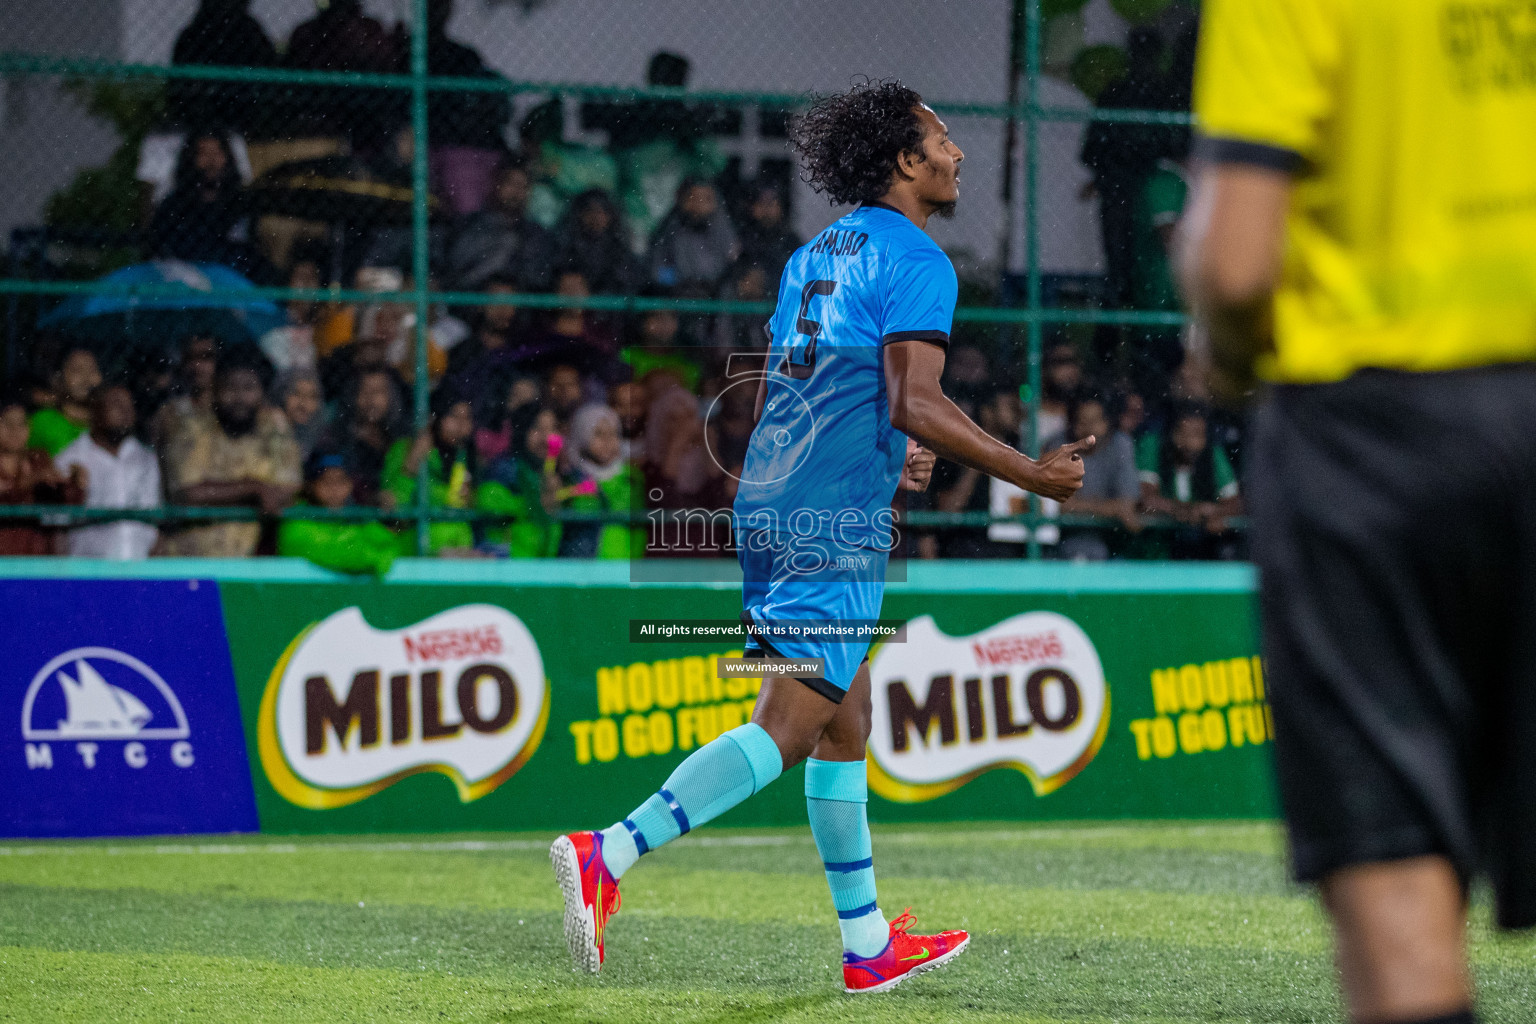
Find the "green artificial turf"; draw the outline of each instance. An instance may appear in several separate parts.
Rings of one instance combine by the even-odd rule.
[[[1300,1022],[1340,1020],[1323,922],[1310,895],[1285,882],[1279,832],[1269,824],[876,827],[881,904],[891,915],[911,904],[921,926],[969,928],[976,940],[957,961],[882,996],[855,998],[841,994],[838,932],[813,845],[805,830],[704,831],[646,858],[623,882],[624,908],[608,929],[608,963],[598,978],[572,972],[561,934],[559,903],[542,835],[127,841],[0,845],[0,1021],[51,1022],[578,1022],[765,1021]],[[1526,1022],[1536,1001],[1536,941],[1493,937],[1483,912],[1475,914],[1472,945],[1485,1018],[1494,1022]]]

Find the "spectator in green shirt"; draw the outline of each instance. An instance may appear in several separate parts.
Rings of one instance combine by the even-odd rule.
[[[509,417],[510,446],[507,453],[497,460],[486,473],[486,481],[475,495],[477,508],[511,517],[511,523],[488,528],[487,539],[497,546],[504,545],[512,558],[554,558],[561,550],[562,524],[552,517],[560,506],[560,491],[580,482],[562,473],[561,462],[569,462],[570,454],[562,450],[557,457],[550,456],[550,438],[559,434],[555,411],[536,402],[527,402],[513,410]]]
[[[1242,512],[1237,478],[1223,449],[1211,444],[1209,422],[1203,406],[1182,403],[1171,411],[1165,432],[1145,434],[1137,445],[1137,466],[1141,480],[1141,503],[1146,512],[1171,516],[1180,526],[1173,531],[1165,557],[1199,559],[1234,557],[1235,547],[1227,519]]]
[[[55,457],[68,445],[84,433],[89,427],[91,393],[103,380],[95,355],[87,348],[75,346],[66,349],[52,378],[52,385],[59,402],[58,408],[42,408],[33,413],[29,422],[28,447],[45,451],[51,457]]]
[[[278,554],[289,557],[302,557],[324,568],[346,573],[370,573],[381,576],[387,573],[402,548],[402,538],[379,521],[347,522],[330,520],[291,518],[282,523],[278,538]],[[296,508],[310,507],[337,510],[351,506],[354,486],[344,453],[316,450],[306,462],[304,499]]]
[[[1135,231],[1136,267],[1132,289],[1135,308],[1147,310],[1178,311],[1183,307],[1172,273],[1171,254],[1174,232],[1183,211],[1188,191],[1188,185],[1181,166],[1171,161],[1160,160],[1142,188],[1135,210]]]
[[[574,469],[581,482],[573,488],[567,507],[573,510],[630,512],[641,507],[640,495],[642,482],[635,466],[624,458],[619,414],[608,406],[594,403],[580,407],[572,418],[572,444],[575,452]],[[559,554],[568,557],[594,557],[606,559],[626,559],[642,557],[645,546],[645,530],[641,527],[612,523],[565,527]]]
[[[386,454],[380,488],[394,497],[396,511],[408,514],[415,506],[418,469],[425,463],[428,477],[428,506],[433,509],[466,508],[470,505],[478,470],[471,440],[474,430],[471,401],[449,387],[440,387],[432,396],[432,418],[427,428],[415,437],[397,440]],[[471,523],[446,521],[429,525],[429,553],[447,557],[473,557],[475,541]]]
[[[1141,187],[1132,210],[1134,270],[1131,280],[1131,297],[1135,310],[1178,312],[1183,308],[1173,275],[1171,255],[1175,230],[1184,210],[1189,186],[1182,165],[1169,160],[1159,160]],[[1148,325],[1131,329],[1130,371],[1142,382],[1163,381],[1177,369],[1185,354],[1179,327],[1164,325]]]

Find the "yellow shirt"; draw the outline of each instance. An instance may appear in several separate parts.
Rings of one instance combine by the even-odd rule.
[[[1431,371],[1536,358],[1536,59],[1536,7],[1525,0],[1205,0],[1196,87],[1196,112],[1208,158],[1281,167],[1295,173],[1283,276],[1275,298],[1275,352],[1260,358],[1259,373],[1272,380],[1303,383],[1338,380],[1365,366]]]

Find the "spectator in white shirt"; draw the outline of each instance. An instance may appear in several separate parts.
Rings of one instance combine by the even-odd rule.
[[[86,476],[86,508],[153,508],[161,503],[161,473],[155,454],[133,436],[137,416],[128,386],[111,382],[97,388],[90,397],[90,429],[62,450],[55,462],[64,473],[81,466]],[[116,559],[146,559],[158,538],[158,530],[150,523],[122,520],[75,527],[68,532],[65,547],[68,555]]]

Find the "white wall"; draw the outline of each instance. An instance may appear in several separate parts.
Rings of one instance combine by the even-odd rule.
[[[13,227],[39,223],[46,198],[72,178],[77,168],[102,164],[118,146],[114,130],[86,115],[73,98],[59,91],[57,79],[38,77],[0,79],[0,220],[0,245],[7,244]],[[89,57],[114,57],[122,32],[117,3],[106,0],[0,1],[0,48]]]

